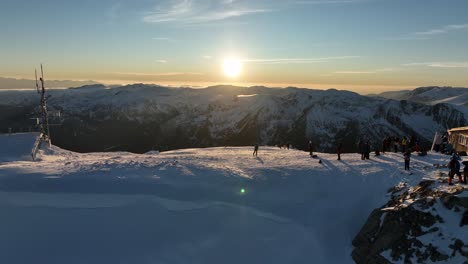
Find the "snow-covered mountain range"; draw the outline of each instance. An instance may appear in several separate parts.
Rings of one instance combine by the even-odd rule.
[[[431,86],[427,87],[423,87],[417,88],[413,90],[409,90],[386,92],[376,95],[378,96],[390,99],[405,100],[433,105],[441,103],[444,103],[461,106],[468,106],[468,88],[456,87],[446,87]]]
[[[444,103],[431,104],[359,95],[350,91],[301,89],[292,87],[281,89],[258,87],[213,86],[203,89],[173,88],[151,85],[136,84],[111,88],[100,85],[94,85],[62,90],[50,90],[48,104],[51,112],[61,111],[61,118],[52,118],[52,138],[56,145],[76,151],[126,150],[136,152],[143,152],[153,149],[168,149],[233,145],[251,145],[257,143],[271,145],[289,143],[300,149],[307,148],[308,140],[312,139],[317,150],[334,152],[337,142],[343,142],[345,151],[354,151],[358,138],[367,137],[377,147],[385,136],[416,136],[427,148],[436,131],[468,124],[467,117],[468,109],[463,106]],[[37,115],[38,95],[31,91],[1,91],[0,96],[0,110],[1,130],[5,132],[9,126],[17,130],[31,126],[30,118]]]
[[[35,80],[27,79],[22,79],[10,78],[0,77],[0,90],[5,89],[30,89],[31,87],[35,87]],[[95,85],[99,83],[91,80],[87,81],[62,80],[47,80],[47,88],[63,88],[79,86],[86,85]]]

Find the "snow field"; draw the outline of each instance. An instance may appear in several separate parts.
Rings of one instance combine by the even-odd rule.
[[[389,153],[363,161],[358,154],[342,154],[342,160],[338,162],[336,154],[317,154],[323,163],[309,157],[307,152],[260,146],[258,157],[252,157],[252,147],[226,147],[202,149],[188,149],[158,153],[136,154],[123,152],[78,154],[54,147],[50,149],[40,150],[40,162],[7,162],[0,164],[0,258],[11,263],[262,263],[351,263],[352,240],[364,223],[372,210],[383,205],[387,200],[387,189],[401,182],[406,182],[410,185],[416,184],[423,178],[437,178],[439,171],[431,166],[436,163],[445,164],[449,157],[431,153],[425,157],[412,156],[412,175],[403,173],[403,154]]]

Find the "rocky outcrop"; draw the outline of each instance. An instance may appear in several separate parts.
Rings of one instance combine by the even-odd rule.
[[[409,189],[404,183],[389,190],[391,197],[386,205],[372,212],[367,221],[353,241],[354,250],[351,255],[357,264],[377,264],[392,263],[397,260],[406,263],[421,263],[445,261],[455,258],[466,258],[468,264],[468,244],[457,236],[463,237],[465,231],[460,231],[467,221],[468,208],[467,197],[457,196],[464,191],[463,187],[459,186],[444,190],[436,187],[438,183],[430,180],[426,180]],[[454,224],[445,220],[455,218],[460,218],[455,227],[446,226]],[[447,228],[453,228],[460,232],[443,232]]]

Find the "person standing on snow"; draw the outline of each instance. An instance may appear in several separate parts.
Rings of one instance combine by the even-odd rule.
[[[258,148],[259,148],[258,144],[255,144],[254,149],[253,156],[256,156],[257,158],[258,154]]]
[[[313,145],[312,140],[309,140],[309,153],[312,158],[313,155]]]
[[[360,139],[358,143],[358,150],[361,155],[361,160],[364,160],[365,159],[364,150],[364,143],[363,139]]]
[[[409,170],[408,171],[410,170],[409,164],[410,166],[410,162],[411,152],[408,148],[404,154],[405,170]]]
[[[341,160],[342,145],[342,143],[340,142],[337,147],[337,151],[338,159],[336,160]]]
[[[455,153],[454,153],[451,158],[449,164],[448,162],[449,174],[448,185],[453,185],[452,181],[455,175],[457,175],[460,183],[463,182],[461,177],[460,168],[460,162],[459,164],[460,157]]]
[[[370,143],[368,139],[364,144],[364,159],[370,159]]]

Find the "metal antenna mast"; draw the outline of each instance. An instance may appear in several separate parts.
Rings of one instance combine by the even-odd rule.
[[[41,77],[39,78],[40,84],[40,88],[37,78],[37,70],[35,70],[36,83],[36,87],[37,91],[41,96],[41,121],[39,126],[40,128],[41,136],[41,140],[49,142],[49,146],[51,144],[50,135],[49,124],[47,108],[47,105],[45,93],[45,87],[44,80],[43,67],[41,63]]]

